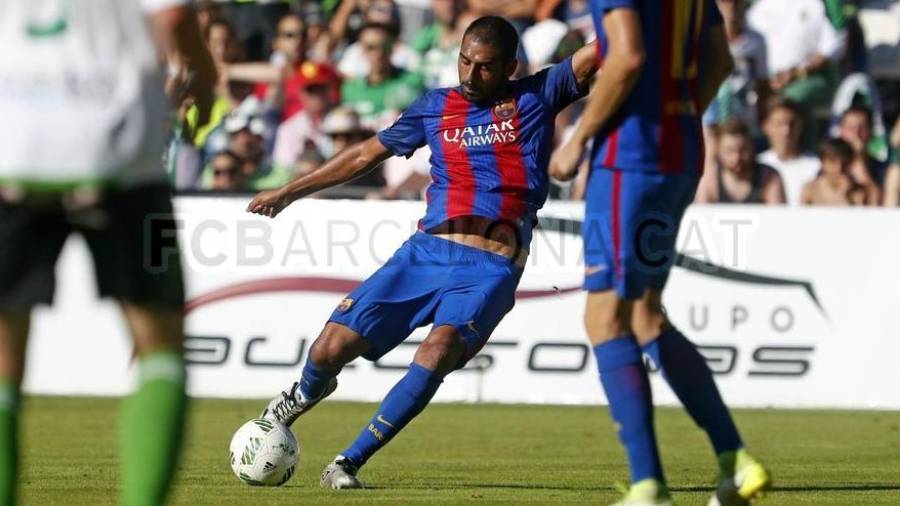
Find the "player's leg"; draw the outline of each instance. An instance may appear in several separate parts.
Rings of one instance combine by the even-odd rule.
[[[359,356],[375,361],[403,341],[431,310],[433,290],[429,285],[428,263],[419,263],[416,258],[424,253],[417,245],[417,240],[412,238],[398,249],[389,261],[340,302],[331,315],[322,333],[312,346],[298,381],[274,398],[263,412],[262,416],[278,420],[289,425],[297,418],[333,392],[337,385],[336,377],[345,365]]]
[[[440,274],[435,273],[435,277],[443,280],[436,306],[427,311],[433,314],[434,326],[424,342],[420,345],[406,374],[390,391],[372,418],[352,444],[339,455],[323,474],[322,485],[337,488],[345,488],[361,486],[356,477],[359,468],[421,412],[433,397],[446,375],[461,367],[479,351],[503,317],[514,305],[515,293],[522,271],[507,259],[491,253],[452,243],[443,239],[427,236],[419,238],[432,254],[439,252],[433,258]]]
[[[311,346],[299,379],[273,399],[262,412],[261,417],[274,419],[289,426],[300,416],[308,411],[331,394],[337,388],[337,377],[344,366],[369,350],[371,346],[360,334],[343,324],[332,321],[326,324],[319,336]]]
[[[52,195],[12,202],[0,193],[0,504],[15,504],[18,479],[18,420],[21,402],[20,387],[24,373],[26,349],[32,308],[37,304],[51,304],[55,285],[55,264],[70,229]]]
[[[692,200],[696,185],[695,178],[687,176],[670,176],[660,185],[647,185],[662,191],[648,191],[648,220],[653,220],[654,226],[643,228],[649,231],[635,241],[641,251],[636,257],[647,260],[641,270],[641,285],[645,287],[642,296],[635,301],[632,313],[631,326],[643,350],[659,368],[663,376],[696,423],[706,431],[718,457],[722,476],[734,476],[738,467],[744,469],[746,476],[741,479],[746,500],[754,496],[769,483],[768,473],[742,450],[743,444],[737,429],[718,391],[711,371],[704,358],[690,341],[668,321],[661,303],[661,295],[675,257],[675,241],[684,211]],[[734,504],[726,498],[736,496],[725,494],[723,504]]]
[[[20,399],[20,387],[24,371],[25,353],[30,321],[30,311],[12,311],[8,312],[0,312],[0,504],[15,504],[18,464],[18,419]]]
[[[137,383],[134,391],[123,402],[120,422],[121,502],[127,505],[147,505],[163,503],[174,474],[181,445],[186,406],[183,348],[184,293],[179,251],[169,188],[163,184],[106,191],[97,201],[67,208],[68,219],[84,237],[91,251],[100,295],[118,300],[134,344]]]
[[[424,409],[437,391],[445,376],[459,364],[465,352],[465,346],[456,328],[445,325],[433,328],[419,348],[407,372],[387,394],[373,417],[362,430],[358,436],[324,471],[321,479],[322,485],[337,489],[362,487],[361,483],[356,477],[359,470],[376,452],[389,442],[415,417]]]
[[[644,351],[659,368],[664,378],[697,424],[706,431],[717,455],[729,452],[734,452],[743,447],[740,435],[719,393],[707,362],[694,345],[677,328],[670,324],[663,313],[660,291],[651,289],[639,300],[635,302],[632,323],[636,336]]]
[[[186,407],[184,362],[182,353],[183,335],[183,311],[179,308],[123,303],[122,310],[134,342],[137,379],[135,390],[123,403],[120,432],[122,479],[122,503],[128,505],[150,505],[163,503],[176,468],[181,446]]]
[[[626,450],[630,471],[632,487],[628,497],[663,503],[667,497],[660,458],[654,430],[652,395],[640,348],[631,329],[632,299],[636,298],[631,281],[633,274],[629,261],[632,246],[631,233],[636,201],[630,194],[636,189],[625,180],[633,175],[617,171],[593,170],[588,181],[585,218],[582,230],[585,252],[585,288],[588,292],[584,320],[585,327],[595,354],[601,384],[608,400],[610,411],[618,429],[619,438]]]

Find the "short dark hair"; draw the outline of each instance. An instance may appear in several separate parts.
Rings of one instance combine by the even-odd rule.
[[[779,95],[777,95],[766,102],[764,114],[764,120],[766,120],[776,111],[780,109],[785,109],[793,113],[802,120],[803,116],[800,104],[793,100]]]
[[[230,150],[225,150],[215,154],[210,160],[210,163],[217,158],[221,157],[225,157],[229,158],[240,168],[244,164],[245,160],[240,156]]]
[[[867,123],[871,129],[873,122],[873,114],[870,108],[860,105],[852,105],[841,114],[840,119],[842,120],[848,115],[857,113],[862,114],[866,117]]]
[[[854,155],[853,149],[850,144],[843,140],[838,138],[829,138],[821,143],[819,149],[819,155],[822,160],[829,159],[839,159],[844,165],[852,162]]]
[[[494,46],[500,50],[502,57],[505,61],[509,61],[515,58],[518,52],[519,36],[516,30],[510,22],[503,18],[498,16],[485,16],[477,19],[470,24],[464,32],[463,39],[470,36],[484,43]]]
[[[752,136],[749,126],[745,122],[738,118],[730,118],[718,126],[717,133],[721,136],[726,135],[739,136],[747,138],[751,138]]]
[[[359,31],[360,34],[365,31],[369,29],[374,29],[383,31],[389,35],[392,39],[396,39],[398,37],[398,33],[396,29],[392,26],[388,24],[382,23],[368,22],[363,24]]]

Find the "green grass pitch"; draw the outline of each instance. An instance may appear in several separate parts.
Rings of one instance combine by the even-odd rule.
[[[321,503],[434,504],[563,503],[606,504],[618,498],[615,483],[628,480],[623,454],[615,438],[606,410],[600,407],[442,404],[432,405],[364,468],[360,476],[372,489],[337,492],[318,488],[320,469],[355,436],[376,408],[372,404],[327,402],[301,419],[294,428],[301,445],[301,462],[297,474],[283,488],[260,488],[243,485],[232,475],[227,462],[227,449],[231,434],[241,423],[257,414],[263,401],[193,400],[187,441],[171,505],[220,505]],[[763,505],[851,505],[900,504],[900,412],[741,410],[734,413],[751,450],[771,467],[777,484]],[[117,399],[36,397],[26,400],[23,422],[23,472],[20,495],[25,505],[94,505],[115,503],[117,470]],[[713,487],[715,472],[711,452],[703,435],[680,409],[659,409],[656,419],[668,479],[678,505],[704,505]]]

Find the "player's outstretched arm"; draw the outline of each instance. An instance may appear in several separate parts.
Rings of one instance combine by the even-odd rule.
[[[257,194],[247,207],[247,212],[274,217],[292,202],[315,192],[345,183],[368,173],[393,154],[382,143],[374,136],[366,140],[349,146],[329,160],[319,169],[295,180],[278,189],[264,191]]]
[[[591,96],[572,137],[568,142],[553,154],[550,164],[550,174],[558,180],[565,181],[572,179],[576,174],[578,164],[582,157],[586,144],[622,105],[630,94],[641,73],[645,58],[645,49],[643,44],[640,20],[637,12],[629,8],[619,8],[610,11],[603,17],[603,25],[607,34],[609,47],[602,71],[593,85]]]

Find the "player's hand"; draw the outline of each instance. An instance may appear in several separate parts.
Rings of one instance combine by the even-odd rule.
[[[583,144],[570,140],[553,153],[549,165],[549,175],[558,181],[563,182],[569,181],[575,177],[585,149]]]
[[[281,189],[275,190],[267,190],[258,193],[249,204],[247,208],[247,212],[266,216],[273,218],[281,212],[286,207],[290,204],[291,200],[283,193]]]

